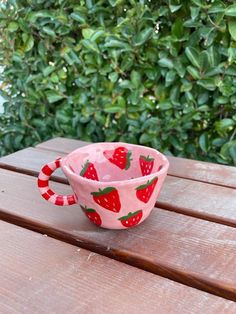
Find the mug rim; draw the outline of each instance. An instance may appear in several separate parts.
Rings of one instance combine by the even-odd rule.
[[[99,142],[95,143],[92,143],[76,149],[71,152],[65,156],[61,158],[61,165],[62,169],[66,176],[68,175],[68,176],[72,177],[77,181],[81,181],[81,182],[104,186],[105,185],[117,185],[115,186],[124,185],[128,185],[145,181],[148,181],[152,179],[156,176],[158,177],[159,176],[163,174],[167,174],[167,173],[169,166],[169,162],[167,158],[164,154],[157,150],[153,148],[146,146],[136,144],[132,144],[123,142]],[[89,179],[85,177],[83,177],[73,172],[68,165],[69,159],[71,156],[81,151],[85,148],[89,146],[100,146],[111,145],[127,145],[130,147],[142,147],[154,152],[156,154],[160,154],[164,162],[163,166],[160,170],[145,176],[141,176],[133,179],[120,180],[110,181],[98,181]]]

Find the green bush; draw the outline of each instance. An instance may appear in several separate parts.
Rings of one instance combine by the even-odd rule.
[[[6,99],[5,112],[1,117],[0,136],[1,154],[5,154],[55,136],[63,136],[95,141],[125,141],[147,145],[157,148],[168,154],[229,164],[236,164],[236,5],[234,1],[172,0],[127,1],[119,0],[82,1],[72,0],[10,0],[0,4],[0,24],[1,28],[0,53],[1,62],[4,66],[2,77],[3,94]]]

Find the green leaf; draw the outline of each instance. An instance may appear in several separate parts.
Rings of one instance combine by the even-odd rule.
[[[84,28],[86,29],[82,29],[82,34],[85,39],[90,39],[94,32],[94,30],[89,28]]]
[[[180,39],[184,34],[183,24],[182,19],[179,18],[177,19],[176,20],[172,27],[172,34],[178,38]]]
[[[197,81],[197,84],[210,91],[214,91],[216,88],[217,87],[216,82],[214,78],[208,78],[204,79]]]
[[[166,82],[166,86],[170,86],[172,84],[176,77],[176,71],[172,70],[168,71],[165,78]]]
[[[32,35],[29,35],[26,41],[24,46],[24,50],[25,52],[29,51],[33,48],[34,44],[34,39]]]
[[[171,13],[173,13],[179,10],[182,6],[182,4],[178,5],[169,5],[169,6]]]
[[[119,48],[123,49],[127,51],[132,49],[130,45],[122,41],[117,40],[115,39],[111,39],[109,38],[104,45],[104,47],[111,48]]]
[[[56,35],[54,31],[55,30],[53,30],[50,28],[46,26],[42,28],[42,31],[48,35],[52,37],[55,37]]]
[[[165,67],[171,69],[174,67],[172,60],[168,58],[161,58],[158,62],[158,63],[161,67]]]
[[[50,91],[46,91],[46,95],[47,99],[49,102],[49,103],[53,103],[58,101],[66,97],[60,93],[56,91],[48,90]]]
[[[208,134],[207,133],[203,133],[200,137],[199,140],[199,144],[202,150],[203,150],[206,154],[209,148],[208,138]]]
[[[82,41],[81,39],[81,44],[86,48],[91,51],[98,53],[99,53],[99,51],[98,47],[96,43],[88,39],[83,39]]]
[[[217,13],[221,13],[225,12],[225,5],[221,2],[215,4],[209,8],[208,13],[213,13],[211,14]]]
[[[108,1],[112,7],[115,7],[117,3],[117,0],[108,0]]]
[[[137,88],[138,88],[141,82],[141,77],[140,73],[134,70],[131,72],[131,81],[134,87]]]
[[[135,46],[139,46],[142,45],[152,37],[153,32],[153,28],[146,28],[135,36],[134,37],[134,44]]]
[[[123,109],[118,106],[109,106],[104,108],[104,112],[109,113],[122,113],[123,111]]]
[[[18,31],[16,30],[20,27],[19,26],[17,22],[10,22],[7,28],[9,30],[7,31],[13,32]]]
[[[187,66],[187,70],[194,79],[199,79],[200,77],[200,75],[197,69],[191,66]]]
[[[236,4],[234,4],[229,6],[228,6],[225,11],[225,15],[227,16],[231,16],[235,17],[236,15]]]
[[[222,134],[226,131],[228,130],[232,130],[232,129],[236,124],[236,123],[233,119],[225,118],[220,121],[217,121],[215,124],[217,132],[221,135]]]
[[[236,164],[236,140],[234,140],[229,142],[228,142],[224,144],[221,148],[220,153],[223,158],[227,159],[232,158],[232,159],[234,163],[235,166]]]
[[[55,70],[55,67],[53,66],[49,66],[44,69],[43,70],[43,75],[46,77],[50,74]]]
[[[200,10],[200,8],[198,7],[194,7],[196,6],[192,7],[191,5],[190,9],[191,13],[191,19],[194,20],[198,17]]]
[[[86,0],[86,5],[88,9],[92,9],[93,5],[93,1],[91,0]]]
[[[236,41],[236,20],[232,20],[228,22],[229,31],[231,36],[233,39],[234,40]]]
[[[115,83],[117,81],[118,77],[118,73],[116,72],[111,72],[108,77],[110,77],[108,78],[112,81],[111,82]]]
[[[191,47],[187,47],[185,50],[186,55],[191,63],[195,66],[195,67],[200,68],[199,57],[199,52],[195,49],[197,48]]]
[[[161,112],[162,111],[168,110],[172,108],[172,105],[170,101],[161,101],[163,102],[159,102],[159,104],[158,104],[160,108]]]
[[[209,60],[209,55],[207,51],[202,51],[200,54],[199,59],[199,63],[202,71],[204,71],[204,72],[208,70],[206,69],[208,69],[210,65]]]
[[[53,18],[53,16],[52,12],[51,12],[47,10],[42,10],[40,11],[34,12],[30,12],[28,16],[28,21],[34,23],[36,22],[37,18]]]
[[[98,31],[95,31],[92,35],[90,39],[92,40],[90,41],[95,41],[103,35],[105,34],[105,31],[101,30],[96,30]]]
[[[78,22],[82,23],[83,24],[87,23],[86,22],[85,16],[79,12],[74,12],[70,14],[71,18]]]

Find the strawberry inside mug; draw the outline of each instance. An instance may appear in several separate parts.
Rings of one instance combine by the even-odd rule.
[[[66,164],[70,170],[72,172],[80,176],[90,180],[106,182],[117,181],[130,180],[155,173],[161,170],[165,162],[163,155],[154,149],[147,147],[124,143],[97,143],[95,144],[91,144],[75,151],[68,155]]]

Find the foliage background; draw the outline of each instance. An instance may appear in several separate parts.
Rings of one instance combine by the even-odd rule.
[[[229,164],[236,164],[236,5],[234,1],[170,0],[129,1],[117,0],[84,1],[70,0],[11,0],[0,3],[0,63],[5,67],[1,77],[2,93],[6,100],[4,105],[5,113],[0,116],[0,136],[1,156],[55,136],[63,136],[95,141],[125,141],[152,146],[168,154]]]

